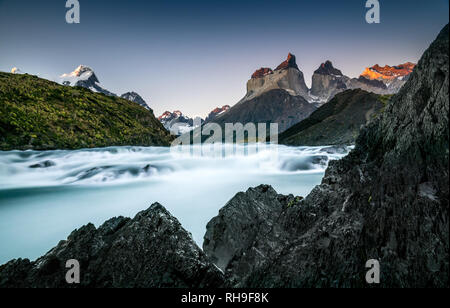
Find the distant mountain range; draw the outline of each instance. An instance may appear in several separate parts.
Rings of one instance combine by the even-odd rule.
[[[279,132],[282,133],[294,125],[309,117],[318,107],[331,100],[335,95],[344,91],[359,89],[372,93],[382,95],[397,93],[406,81],[414,68],[415,64],[409,62],[395,66],[387,66],[382,67],[378,65],[366,68],[358,78],[351,78],[343,74],[341,70],[334,67],[331,61],[326,61],[319,66],[312,76],[312,85],[310,90],[306,85],[303,74],[297,65],[295,56],[290,52],[285,60],[273,70],[268,67],[262,67],[253,73],[247,83],[247,93],[238,103],[214,116],[206,119],[205,124],[213,122],[224,128],[225,123],[277,123]],[[353,124],[359,127],[358,123],[362,124],[359,120]],[[347,92],[351,94],[362,92]],[[355,112],[360,109],[356,108]]]
[[[362,126],[368,124],[373,120],[381,113],[391,96],[392,95],[381,95],[364,91],[360,89],[352,89],[336,94],[330,101],[322,105],[316,110],[306,119],[298,123],[279,135],[278,141],[282,144],[291,145],[313,146],[330,145],[347,145],[354,144]]]
[[[336,94],[349,89],[361,89],[378,94],[395,94],[405,83],[415,66],[415,64],[409,62],[395,66],[387,66],[381,67],[377,64],[371,67],[366,68],[358,78],[350,78],[346,76],[338,69],[334,68],[331,61],[326,61],[315,71],[312,77],[312,85],[310,93],[314,100],[320,103],[328,102]]]
[[[278,123],[279,133],[283,132],[306,118],[320,106],[329,101],[337,94],[346,90],[359,89],[377,94],[396,94],[406,81],[416,65],[410,62],[393,66],[386,65],[382,67],[377,64],[366,68],[358,78],[351,78],[343,74],[341,70],[334,67],[331,61],[326,61],[319,66],[312,76],[312,81],[310,90],[306,85],[303,74],[297,65],[295,55],[289,53],[286,59],[274,69],[267,67],[262,67],[253,73],[247,83],[247,92],[241,100],[231,107],[227,105],[213,109],[205,119],[188,117],[180,111],[167,111],[157,118],[167,130],[176,135],[187,133],[204,124],[214,122],[224,126],[225,123]],[[93,69],[84,65],[80,65],[73,72],[61,75],[59,82],[64,85],[84,87],[94,92],[104,94],[108,96],[119,96],[103,87]],[[152,112],[152,110],[144,99],[137,92],[128,92],[120,95],[120,97],[136,103]],[[11,72],[15,74],[24,74],[19,68],[13,68]]]
[[[94,71],[89,67],[84,65],[80,65],[72,72],[68,74],[64,74],[60,76],[60,83],[67,86],[76,86],[83,87],[89,89],[94,92],[98,93],[102,93],[109,96],[117,96],[117,95],[107,90],[101,86],[99,81]],[[152,110],[141,96],[135,92],[128,92],[121,95],[120,97],[134,102],[140,105],[150,111]]]

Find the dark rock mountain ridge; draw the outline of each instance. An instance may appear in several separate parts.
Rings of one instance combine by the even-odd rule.
[[[316,187],[304,200],[286,201],[265,185],[257,188],[263,196],[256,203],[253,191],[235,197],[208,225],[204,247],[210,258],[224,269],[227,276],[239,286],[252,287],[367,287],[365,263],[370,259],[379,260],[381,268],[381,287],[449,287],[449,130],[448,123],[449,99],[448,95],[449,77],[449,29],[447,25],[425,53],[403,88],[392,99],[381,116],[366,127],[359,136],[354,150],[345,158],[330,163],[321,185]],[[262,232],[254,229],[261,224],[260,216],[246,214],[253,212],[257,213],[263,208]]]
[[[147,103],[138,93],[134,92],[129,92],[122,94],[120,97],[136,103],[150,111],[152,111],[152,110]]]
[[[302,96],[292,96],[286,90],[278,89],[266,92],[253,100],[249,101],[244,104],[238,105],[231,109],[221,117],[216,118],[215,122],[220,124],[229,123],[269,123],[278,123],[279,129],[281,132],[290,127],[299,121],[307,117],[316,109],[315,105],[308,103]]]
[[[306,118],[316,109],[316,105],[308,102],[301,96],[292,96],[287,91],[280,89],[275,89],[264,93],[257,97],[244,103],[235,105],[226,112],[215,118],[211,121],[224,128],[226,123],[241,123],[244,125],[248,123],[278,123],[278,131],[283,131],[302,120]]]
[[[221,126],[223,131],[226,123],[241,123],[244,125],[248,123],[277,123],[279,131],[281,132],[309,116],[317,107],[316,104],[308,102],[308,89],[304,81],[303,74],[299,69],[297,65],[295,56],[289,53],[287,59],[280,64],[274,71],[269,68],[262,68],[256,71],[247,83],[247,94],[235,105],[223,112],[207,118],[204,124],[215,123]],[[194,131],[194,134],[199,133]]]
[[[323,145],[354,144],[359,133],[361,126],[366,125],[380,113],[390,96],[383,96],[357,89],[355,90],[347,90],[334,96],[331,100],[320,107],[312,113],[309,117],[293,126],[278,136],[279,143],[289,145],[316,146]]]

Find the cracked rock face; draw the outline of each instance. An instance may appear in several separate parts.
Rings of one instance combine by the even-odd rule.
[[[305,199],[294,203],[284,200],[269,187],[259,188],[238,195],[209,223],[205,239],[204,250],[212,260],[222,267],[237,286],[254,287],[367,287],[365,262],[376,258],[381,264],[381,287],[449,287],[449,269],[449,164],[448,92],[449,82],[449,30],[447,25],[425,53],[407,82],[400,92],[392,98],[382,116],[363,129],[352,152],[341,161],[331,161],[323,180]],[[259,211],[260,215],[248,214]]]
[[[147,287],[184,287],[188,288],[207,287],[219,287],[224,285],[224,279],[222,273],[212,264],[208,262],[205,255],[192,239],[190,234],[184,230],[178,221],[163,207],[156,203],[147,210],[140,212],[132,219],[121,217],[110,219],[97,229],[91,223],[73,232],[66,241],[62,241],[44,256],[33,262],[21,259],[12,261],[0,267],[0,287]],[[70,285],[65,282],[66,271],[65,264],[68,259],[75,259],[79,261],[81,282],[79,285]]]
[[[207,226],[207,231],[204,237],[203,250],[221,270],[229,273],[229,277],[237,281],[244,275],[260,264],[261,260],[265,260],[269,252],[282,244],[286,236],[278,221],[287,208],[289,203],[294,201],[293,195],[287,196],[279,195],[271,186],[262,185],[255,188],[250,188],[245,193],[240,192],[221,209],[218,216],[212,219]],[[263,237],[265,241],[258,241]]]

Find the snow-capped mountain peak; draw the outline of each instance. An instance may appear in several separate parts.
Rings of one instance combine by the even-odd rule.
[[[102,93],[109,96],[116,96],[115,94],[105,89],[101,86],[99,81],[93,69],[88,66],[84,65],[79,65],[73,72],[66,74],[60,75],[60,83],[67,86],[78,86],[90,89],[91,91],[96,92]]]
[[[11,69],[11,73],[14,74],[24,74],[21,70],[16,67],[15,67]]]
[[[79,83],[83,82],[84,81],[89,81],[92,85],[93,87],[93,84],[99,83],[99,81],[94,72],[90,67],[83,65],[79,65],[73,72],[66,74],[61,75],[60,78],[62,79],[62,83],[65,85],[76,86],[78,82]],[[95,91],[98,92],[102,92],[100,91]]]
[[[152,110],[144,99],[137,93],[132,91],[133,92],[128,92],[121,95],[121,98],[123,98],[136,103],[149,110]]]
[[[90,74],[90,75],[94,73],[92,69],[90,67],[83,65],[79,65],[74,71],[69,74],[63,74],[62,77],[79,77],[84,74]]]

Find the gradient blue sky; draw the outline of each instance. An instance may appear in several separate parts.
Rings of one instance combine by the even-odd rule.
[[[81,23],[68,25],[65,21],[65,0],[34,1],[30,0],[0,0],[0,71],[9,71],[15,66],[28,73],[54,80],[61,74],[73,71],[80,64],[91,66],[95,71],[102,85],[109,90],[118,94],[133,90],[141,94],[158,115],[167,110],[180,110],[189,116],[204,115],[217,106],[236,103],[246,93],[246,83],[253,71],[262,66],[275,67],[284,60],[288,52],[293,52],[309,86],[313,71],[323,62],[328,59],[347,76],[357,77],[366,66],[402,63],[408,61],[416,62],[448,20],[449,1],[445,0],[422,1],[416,0],[381,0],[381,24],[369,24],[365,23],[365,0],[327,1],[265,1],[228,0],[224,1],[133,1],[81,0]]]

